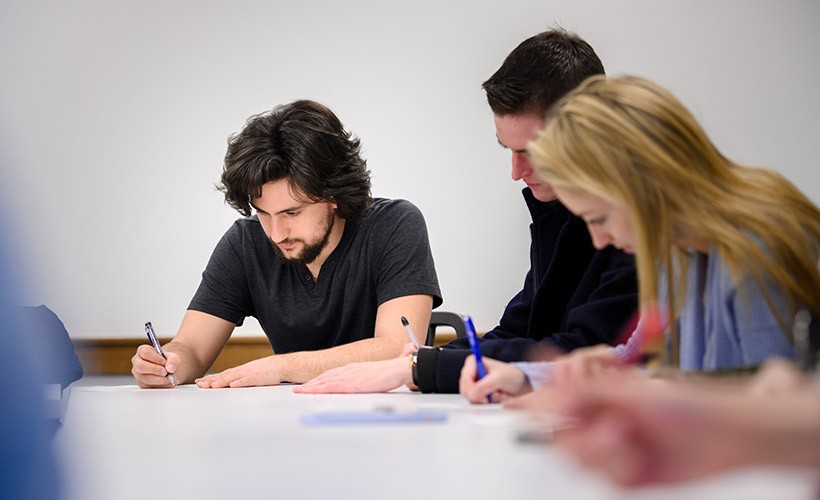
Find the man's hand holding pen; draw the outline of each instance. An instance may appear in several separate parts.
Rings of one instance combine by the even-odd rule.
[[[159,343],[154,333],[152,325],[149,321],[145,326],[146,334],[151,345],[141,345],[132,359],[132,372],[139,386],[145,388],[163,388],[174,387],[178,382],[173,375],[179,366],[181,359],[179,355],[173,352],[165,353]]]
[[[171,388],[180,382],[176,378],[173,383],[168,379],[168,375],[172,376],[177,370],[180,365],[181,359],[179,355],[170,351],[165,351],[166,358],[156,352],[152,346],[146,344],[139,346],[136,353],[132,359],[132,372],[139,386],[145,388]]]

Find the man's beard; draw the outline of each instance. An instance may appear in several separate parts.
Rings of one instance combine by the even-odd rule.
[[[271,240],[271,243],[275,252],[282,262],[288,264],[295,264],[299,263],[306,264],[310,264],[315,261],[328,244],[330,234],[333,228],[335,221],[335,211],[330,211],[326,220],[326,230],[323,236],[317,241],[311,244],[305,244],[301,252],[296,257],[290,258],[286,256],[276,243]],[[302,240],[285,240],[285,242],[305,242]]]

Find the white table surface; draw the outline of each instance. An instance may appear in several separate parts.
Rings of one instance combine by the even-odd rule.
[[[187,385],[170,390],[142,390],[134,386],[73,386],[63,425],[57,440],[68,500],[191,499],[450,499],[599,499],[603,498],[676,499],[813,499],[814,487],[808,473],[757,469],[740,471],[681,486],[624,490],[585,470],[552,446],[520,443],[516,438],[521,429],[533,425],[524,414],[488,405],[471,405],[458,395],[425,395],[404,391],[366,395],[297,395],[291,386],[206,390]],[[423,409],[443,411],[448,415],[444,423],[309,426],[300,421],[301,416],[320,411],[373,410],[384,406],[399,411]]]

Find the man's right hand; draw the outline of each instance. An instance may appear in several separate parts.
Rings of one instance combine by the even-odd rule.
[[[140,388],[170,388],[174,386],[168,379],[166,375],[175,373],[180,365],[181,359],[179,355],[170,351],[165,351],[167,360],[154,349],[151,345],[146,344],[139,346],[135,354],[132,358],[132,372]]]

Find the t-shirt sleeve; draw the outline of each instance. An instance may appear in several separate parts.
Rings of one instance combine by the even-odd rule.
[[[240,326],[246,317],[253,315],[252,304],[242,256],[244,241],[242,229],[238,221],[226,232],[216,246],[202,275],[202,279],[194,296],[189,305],[188,309],[208,313]]]
[[[421,294],[433,296],[433,308],[441,306],[442,300],[429,241],[426,223],[419,209],[406,200],[396,200],[395,204],[385,211],[378,224],[376,231],[378,241],[377,248],[381,248],[377,277],[377,299],[379,305],[389,300],[404,296]]]

